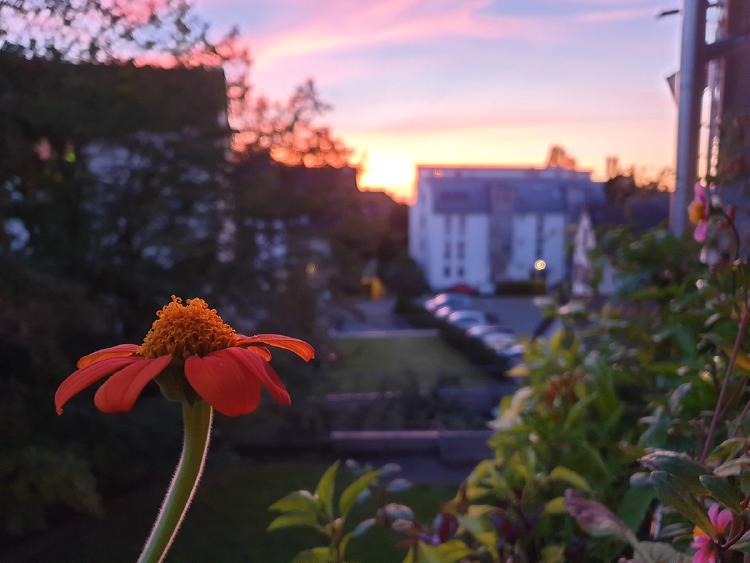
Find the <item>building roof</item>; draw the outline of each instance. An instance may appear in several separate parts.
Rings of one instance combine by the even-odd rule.
[[[433,212],[438,213],[488,213],[490,209],[489,188],[489,183],[483,180],[458,178],[442,178],[438,177],[431,180],[433,200]]]
[[[417,164],[417,177],[453,177],[495,179],[501,178],[505,179],[514,178],[520,179],[543,178],[569,180],[590,181],[591,170],[573,169],[568,169],[556,167],[545,167],[489,165],[459,165],[449,164],[445,165],[423,164]]]
[[[514,211],[521,213],[541,213],[564,212],[566,208],[566,200],[564,196],[562,185],[556,181],[533,180],[533,182],[521,181],[513,182],[516,196]]]
[[[479,177],[438,177],[429,178],[433,199],[433,212],[438,213],[489,213],[491,209],[492,194],[495,190],[512,193],[513,211],[519,213],[561,213],[572,212],[588,204],[594,204],[603,201],[604,197],[601,184],[573,177],[569,180],[550,177],[519,177],[490,179]]]

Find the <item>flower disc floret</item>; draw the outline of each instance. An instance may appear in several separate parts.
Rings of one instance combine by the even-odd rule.
[[[210,309],[207,303],[200,298],[188,299],[183,306],[181,298],[172,296],[172,301],[157,312],[157,317],[144,340],[139,352],[143,357],[153,359],[169,354],[176,358],[184,359],[192,355],[203,356],[233,346],[237,338],[235,330],[223,321],[215,309]]]
[[[694,201],[689,205],[688,212],[689,219],[692,224],[696,225],[700,222],[705,219],[705,211],[706,207],[704,203],[699,201]]]

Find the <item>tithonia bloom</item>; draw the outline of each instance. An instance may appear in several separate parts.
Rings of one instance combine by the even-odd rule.
[[[188,394],[193,392],[217,411],[230,417],[253,412],[259,406],[262,385],[266,388],[277,402],[290,406],[291,399],[283,383],[269,364],[271,356],[268,346],[281,348],[294,352],[307,362],[315,356],[313,348],[302,340],[278,334],[261,334],[250,336],[238,334],[202,299],[190,299],[183,305],[181,299],[173,296],[170,303],[157,312],[157,317],[141,345],[123,344],[97,351],[80,359],[77,364],[78,369],[62,382],[55,395],[55,405],[58,415],[73,396],[104,378],[110,377],[97,391],[94,398],[95,405],[102,413],[129,412],[145,386],[152,380],[161,376],[162,389],[168,387],[166,378],[171,378],[171,387]]]
[[[697,550],[693,557],[693,563],[717,563],[718,559],[718,550],[716,545],[711,538],[705,531],[696,526],[694,530],[691,546]],[[720,535],[724,535],[731,524],[733,518],[731,510],[727,509],[721,510],[719,504],[715,503],[709,508],[708,513],[709,519],[716,532]]]
[[[694,198],[689,206],[688,211],[689,220],[695,225],[694,238],[697,242],[702,243],[706,240],[708,232],[708,221],[710,213],[706,189],[702,184],[696,183],[694,187]]]

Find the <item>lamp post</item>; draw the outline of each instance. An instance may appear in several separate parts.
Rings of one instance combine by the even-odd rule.
[[[670,228],[675,236],[682,236],[686,227],[688,199],[691,189],[697,178],[700,123],[701,113],[701,100],[705,82],[705,72],[706,60],[704,56],[707,0],[684,0],[683,13],[679,80],[677,150],[675,189],[670,208]]]

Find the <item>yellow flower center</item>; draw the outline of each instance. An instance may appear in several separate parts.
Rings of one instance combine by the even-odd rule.
[[[689,206],[688,210],[688,214],[690,222],[697,225],[700,221],[704,220],[705,208],[704,203],[697,201],[693,201]]]
[[[157,318],[146,336],[140,349],[140,354],[147,358],[156,358],[170,353],[176,358],[186,358],[192,355],[204,356],[212,352],[233,346],[236,339],[235,330],[223,321],[214,308],[210,309],[204,300],[197,298],[187,300],[184,306],[180,298],[172,295],[172,301],[157,312]]]

